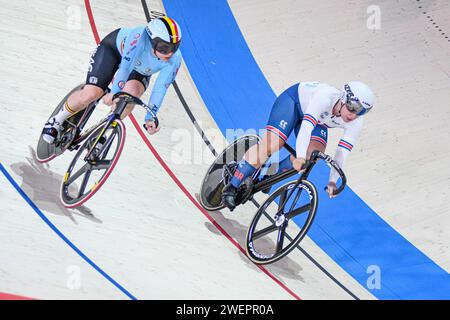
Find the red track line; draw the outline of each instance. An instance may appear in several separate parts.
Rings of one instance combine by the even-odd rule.
[[[100,43],[100,39],[96,26],[94,18],[90,4],[90,2],[89,0],[85,0],[85,5],[91,28],[96,42],[98,44]]]
[[[34,300],[36,299],[21,296],[15,295],[10,294],[0,293],[0,300]]]
[[[133,115],[130,113],[130,119],[144,142],[167,173],[189,199],[203,214],[233,245],[245,255],[246,255],[245,249],[241,247],[238,242],[233,239],[214,219],[205,209],[203,209],[193,196],[189,192],[164,161],[148,139]],[[297,300],[301,300],[301,298],[285,285],[263,266],[255,264],[256,266]],[[89,0],[85,0],[85,4],[91,27],[95,40],[97,44],[101,41],[96,27]]]
[[[171,170],[160,156],[157,151],[150,142],[140,127],[134,116],[130,113],[130,118],[133,124],[140,135],[153,154],[167,173],[174,181],[183,192],[191,201],[203,214],[233,245],[245,255],[246,255],[244,248],[227,233],[214,219],[206,210],[202,208],[198,202],[189,192],[176,176]],[[295,298],[301,300],[299,296],[298,296],[290,289],[279,280],[263,266],[255,264],[259,269],[272,279],[279,285]]]

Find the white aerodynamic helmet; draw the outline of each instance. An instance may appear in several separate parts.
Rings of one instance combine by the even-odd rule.
[[[166,16],[162,16],[164,17],[155,18],[150,21],[147,25],[146,30],[150,38],[152,45],[153,49],[164,54],[173,53],[177,51],[181,43],[182,36],[180,27],[176,21]]]
[[[373,107],[375,97],[373,92],[367,85],[362,82],[358,81],[352,81],[346,84],[345,84],[342,90],[343,91],[341,100],[345,104],[350,112],[357,114],[359,116],[363,115],[370,111]]]

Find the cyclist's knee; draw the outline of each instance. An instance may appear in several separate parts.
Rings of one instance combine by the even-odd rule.
[[[139,97],[144,93],[145,89],[144,85],[139,81],[137,80],[128,80],[124,88],[124,91],[136,97]]]
[[[284,146],[285,142],[285,141],[276,134],[272,132],[268,131],[263,140],[265,143],[266,150],[269,156],[278,151]]]
[[[263,136],[261,143],[257,147],[257,154],[252,154],[247,157],[251,164],[257,165],[258,167],[265,163],[270,156],[281,149],[285,142],[277,135],[269,131]]]
[[[95,86],[87,85],[80,91],[80,92],[78,96],[79,101],[78,101],[80,105],[86,106],[100,98],[103,95],[104,91],[100,88]]]
[[[307,158],[309,159],[312,152],[316,150],[320,151],[321,152],[325,152],[326,147],[323,143],[312,140],[311,141],[308,147],[307,154]]]

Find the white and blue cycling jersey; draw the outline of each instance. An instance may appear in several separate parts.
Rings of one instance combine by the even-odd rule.
[[[345,160],[353,149],[363,127],[363,117],[359,117],[350,122],[346,122],[339,116],[333,114],[333,108],[342,96],[341,91],[327,84],[318,82],[300,82],[285,90],[276,100],[272,108],[268,123],[266,129],[286,141],[291,133],[295,131],[296,139],[296,151],[298,157],[306,158],[308,148],[311,141],[315,141],[320,143],[326,147],[327,143],[329,128],[340,128],[344,130],[337,147],[334,159],[342,169]],[[340,175],[332,168],[329,180],[335,183]]]

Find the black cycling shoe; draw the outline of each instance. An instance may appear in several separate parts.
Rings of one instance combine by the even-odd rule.
[[[229,182],[224,188],[222,192],[222,200],[225,206],[231,211],[233,211],[236,207],[236,201],[238,190],[239,189],[235,187],[230,183]]]

